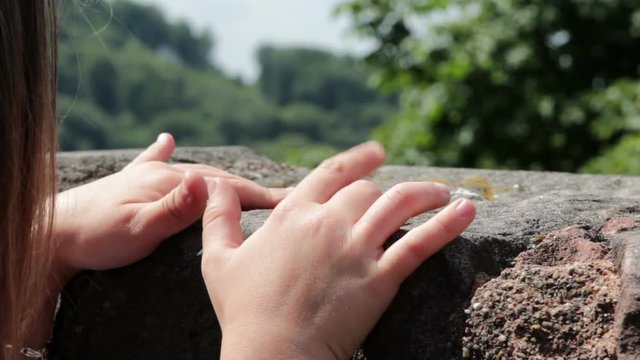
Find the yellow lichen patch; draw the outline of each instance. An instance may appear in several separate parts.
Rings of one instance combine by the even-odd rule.
[[[470,177],[462,181],[459,186],[463,188],[470,188],[477,189],[485,199],[490,200],[494,200],[496,196],[495,191],[489,179],[485,177],[479,176],[473,176],[475,177]]]
[[[480,176],[475,176],[464,179],[460,182],[455,181],[445,178],[429,178],[425,181],[440,183],[450,186],[450,187],[468,190],[476,193],[483,198],[487,200],[491,201],[495,200],[496,196],[496,191],[488,178]]]

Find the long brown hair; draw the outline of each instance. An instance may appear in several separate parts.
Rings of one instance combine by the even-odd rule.
[[[43,293],[54,245],[50,239],[55,191],[55,174],[56,128],[55,109],[56,76],[56,9],[53,0],[0,0],[0,347],[0,359],[14,358],[19,350],[26,331],[24,324],[34,315],[41,304],[35,303],[39,297],[33,295]]]

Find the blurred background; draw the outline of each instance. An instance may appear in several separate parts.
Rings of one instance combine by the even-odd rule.
[[[600,173],[640,174],[640,0],[335,0],[318,2],[294,0],[196,0],[174,1],[146,0],[77,0],[60,2],[59,94],[58,99],[61,150],[76,150],[145,147],[162,131],[172,132],[180,146],[246,145],[278,161],[311,167],[333,153],[374,137],[387,147],[391,163],[483,168],[549,170]]]

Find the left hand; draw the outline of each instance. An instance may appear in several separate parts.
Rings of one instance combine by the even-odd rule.
[[[287,193],[282,189],[267,189],[255,183],[210,166],[191,164],[169,164],[165,162],[173,152],[176,143],[170,134],[161,134],[157,140],[121,171],[96,181],[59,194],[56,199],[53,236],[58,245],[53,261],[54,271],[59,273],[59,277],[67,279],[82,269],[103,270],[129,265],[149,255],[165,239],[189,226],[201,217],[208,199],[207,184],[215,178],[223,178],[230,183],[238,195],[244,208],[273,208]]]

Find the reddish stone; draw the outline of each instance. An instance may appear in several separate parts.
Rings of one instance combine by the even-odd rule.
[[[604,235],[609,236],[614,235],[621,232],[628,231],[635,229],[640,223],[637,219],[629,217],[622,217],[620,218],[614,218],[607,221],[601,231]]]

